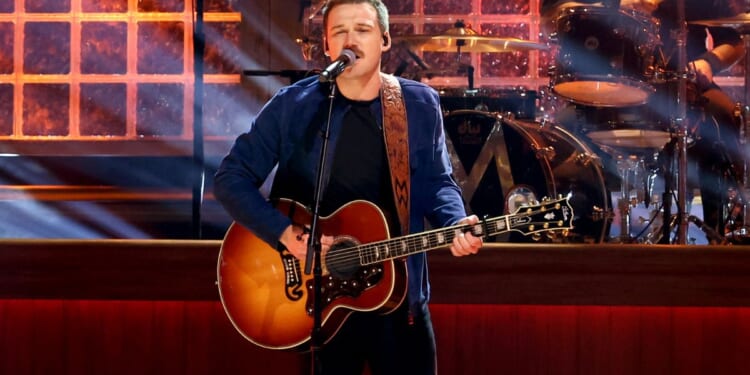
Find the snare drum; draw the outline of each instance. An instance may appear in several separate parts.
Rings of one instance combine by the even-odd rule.
[[[658,21],[633,10],[615,9],[587,6],[565,8],[554,21],[555,37],[559,45],[554,66],[550,68],[551,84],[553,90],[559,95],[571,101],[579,104],[603,107],[619,107],[645,104],[654,90],[650,83],[654,73],[655,48],[660,42]]]
[[[576,110],[579,118],[577,129],[598,145],[605,148],[626,149],[632,151],[661,149],[671,138],[668,119],[656,112],[648,105],[643,106],[616,108],[607,108],[579,106]]]

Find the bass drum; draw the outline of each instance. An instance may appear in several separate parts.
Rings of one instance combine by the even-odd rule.
[[[540,201],[546,197],[554,198],[559,196],[568,197],[574,212],[573,229],[566,233],[550,232],[543,238],[525,236],[520,233],[513,233],[499,236],[493,240],[500,242],[529,242],[534,241],[588,243],[606,242],[611,222],[611,196],[606,185],[601,161],[589,146],[564,129],[549,123],[541,124],[537,122],[505,117],[498,114],[472,110],[455,110],[444,116],[447,146],[450,154],[456,180],[461,187],[468,210],[481,218],[485,216],[494,217],[512,213],[526,202]]]

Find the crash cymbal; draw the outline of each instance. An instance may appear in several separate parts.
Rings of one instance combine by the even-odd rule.
[[[457,22],[456,26],[448,30],[442,34],[432,35],[420,35],[398,36],[393,38],[396,43],[404,43],[413,48],[420,48],[424,51],[435,52],[505,52],[539,50],[544,50],[549,49],[547,45],[517,38],[504,38],[478,35],[474,30]]]
[[[728,27],[743,30],[750,30],[750,12],[747,12],[736,15],[732,17],[708,20],[698,20],[687,22],[690,24],[695,24],[714,27]]]

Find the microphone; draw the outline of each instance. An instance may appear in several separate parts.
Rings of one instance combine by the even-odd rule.
[[[353,63],[357,59],[356,55],[352,50],[348,49],[343,49],[340,54],[338,58],[319,74],[319,82],[330,82],[334,80],[338,75],[342,73],[344,69]]]

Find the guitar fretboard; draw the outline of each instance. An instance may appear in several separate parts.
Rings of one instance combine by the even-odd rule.
[[[367,244],[358,246],[361,265],[368,265],[391,259],[410,255],[443,247],[450,244],[459,233],[468,231],[478,237],[487,237],[506,232],[511,224],[508,215],[488,220],[474,225],[459,225],[411,235]]]
[[[486,238],[513,230],[518,231],[526,235],[537,232],[566,229],[570,227],[568,223],[573,218],[568,205],[562,206],[563,200],[552,202],[547,202],[541,205],[520,208],[514,214],[485,219],[473,225],[467,225],[463,224],[395,238],[383,240],[355,246],[330,255],[328,259],[329,264],[351,261],[356,255],[361,266],[376,264],[388,260],[444,247],[450,245],[459,233],[469,232],[478,237]]]

